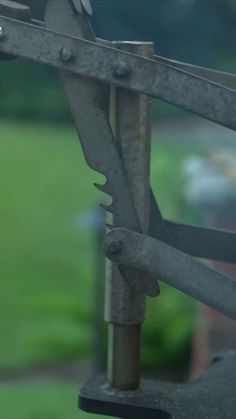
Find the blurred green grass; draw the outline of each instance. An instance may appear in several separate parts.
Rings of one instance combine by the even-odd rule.
[[[77,215],[94,207],[106,198],[92,186],[93,182],[101,181],[102,177],[87,167],[74,129],[70,126],[29,124],[22,122],[0,121],[0,188],[1,192],[0,221],[1,240],[0,245],[1,262],[0,267],[0,328],[1,334],[0,357],[0,370],[20,370],[34,366],[92,358],[92,317],[94,301],[94,269],[93,262],[94,242],[93,231],[78,228]],[[190,345],[193,316],[193,302],[168,287],[164,287],[161,298],[149,301],[147,320],[143,329],[143,368],[170,367],[177,363],[181,367],[181,358],[186,365],[186,349]],[[58,385],[52,382],[41,387],[28,385],[0,385],[0,400],[6,400],[0,417],[7,419],[19,418],[30,419],[83,417],[77,410],[73,412],[74,398],[72,402],[73,385]],[[183,199],[183,181],[180,168],[183,158],[192,151],[176,144],[171,147],[162,143],[153,142],[152,183],[163,213],[167,217],[174,219],[181,218]],[[43,408],[37,408],[38,393],[44,401]],[[15,397],[18,403],[14,409],[7,401]],[[29,408],[26,413],[27,402]]]
[[[0,278],[1,282],[0,305],[1,314],[0,319],[1,341],[0,350],[0,368],[16,368],[40,362],[56,362],[60,359],[80,355],[88,356],[90,336],[89,322],[91,317],[92,293],[91,238],[89,232],[77,230],[76,223],[76,215],[92,206],[98,201],[99,193],[90,185],[99,177],[88,169],[83,160],[79,144],[73,129],[58,127],[27,126],[15,123],[0,123],[0,129],[1,205],[0,212],[1,240],[0,249],[1,255]]]
[[[77,409],[78,385],[64,382],[57,382],[52,380],[50,381],[43,381],[39,383],[21,384],[10,384],[0,385],[0,400],[1,410],[0,417],[6,419],[96,419],[98,415],[88,414]],[[105,416],[98,416],[102,419]]]

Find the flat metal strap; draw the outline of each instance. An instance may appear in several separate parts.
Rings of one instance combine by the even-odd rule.
[[[156,55],[153,58],[157,61],[176,67],[194,75],[222,85],[230,89],[236,89],[236,75],[234,74],[221,71],[213,69],[207,67],[203,67],[183,62],[174,60],[160,56]]]
[[[170,240],[167,240],[164,236],[159,233],[158,220],[155,222],[155,218],[151,218],[151,223],[153,228],[150,235],[168,244],[170,244],[177,249],[192,256],[199,258],[225,262],[230,263],[236,263],[236,232],[216,229],[212,229],[198,226],[182,224],[166,220],[164,220]]]
[[[141,292],[147,295],[153,295],[152,286],[155,290],[156,284],[156,278],[209,306],[236,320],[236,281],[229,277],[206,266],[184,253],[160,241],[144,235],[136,233],[123,229],[115,229],[107,234],[104,249],[106,254],[114,263],[130,267],[144,272],[148,272],[153,279],[153,283],[149,282],[137,283],[130,278],[129,285]]]
[[[149,380],[142,380],[140,390],[134,391],[125,391],[109,388],[106,382],[106,378],[102,376],[92,379],[82,388],[79,398],[79,407],[85,411],[103,415],[136,419],[227,419],[235,419],[236,411],[236,353],[232,351],[218,358],[218,362],[213,365],[207,372],[198,379],[187,384],[177,384],[165,382]]]
[[[0,15],[3,15],[10,18],[19,20],[21,21],[30,22],[31,16],[29,7],[23,4],[18,3],[14,1],[6,0],[0,0]]]
[[[35,25],[31,25],[4,17],[0,17],[0,25],[6,34],[5,38],[1,40],[0,45],[1,51],[58,67],[62,67],[82,76],[95,78],[105,82],[146,94],[163,100],[232,129],[236,130],[236,92],[217,84],[166,64],[138,56],[99,44],[48,31]],[[73,59],[62,65],[60,58],[60,52],[62,48],[72,51]],[[116,72],[116,67],[123,62],[129,70],[125,77],[120,77]]]

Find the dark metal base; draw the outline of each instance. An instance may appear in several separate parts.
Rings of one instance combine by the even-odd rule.
[[[104,376],[97,377],[89,381],[82,389],[79,396],[79,407],[85,411],[104,415],[117,417],[151,419],[149,418],[162,419],[236,419],[236,352],[231,351],[215,357],[212,367],[198,379],[188,384],[176,384],[172,383],[148,380],[143,380],[140,389],[136,391],[124,391],[113,389],[107,384]]]

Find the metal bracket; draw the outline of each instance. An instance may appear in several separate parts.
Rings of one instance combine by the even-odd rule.
[[[233,351],[217,356],[213,365],[208,371],[195,381],[185,384],[177,384],[173,383],[149,380],[142,380],[139,391],[122,391],[115,389],[109,387],[106,382],[106,378],[102,376],[96,377],[91,380],[82,388],[79,398],[79,405],[82,410],[99,414],[132,419],[214,419],[235,419],[236,409],[236,352]]]

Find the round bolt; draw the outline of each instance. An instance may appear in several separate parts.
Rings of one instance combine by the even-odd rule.
[[[68,62],[72,60],[73,59],[73,55],[71,50],[69,48],[63,47],[62,49],[61,47],[60,53],[59,53],[61,61],[66,62]]]
[[[3,40],[5,37],[5,33],[3,28],[1,26],[0,29],[0,40]]]
[[[130,73],[130,68],[128,64],[124,62],[120,62],[115,69],[115,76],[119,78],[127,77]]]
[[[121,241],[117,241],[115,242],[111,242],[108,246],[108,253],[111,255],[115,255],[121,253],[122,249],[123,249],[123,245]]]

